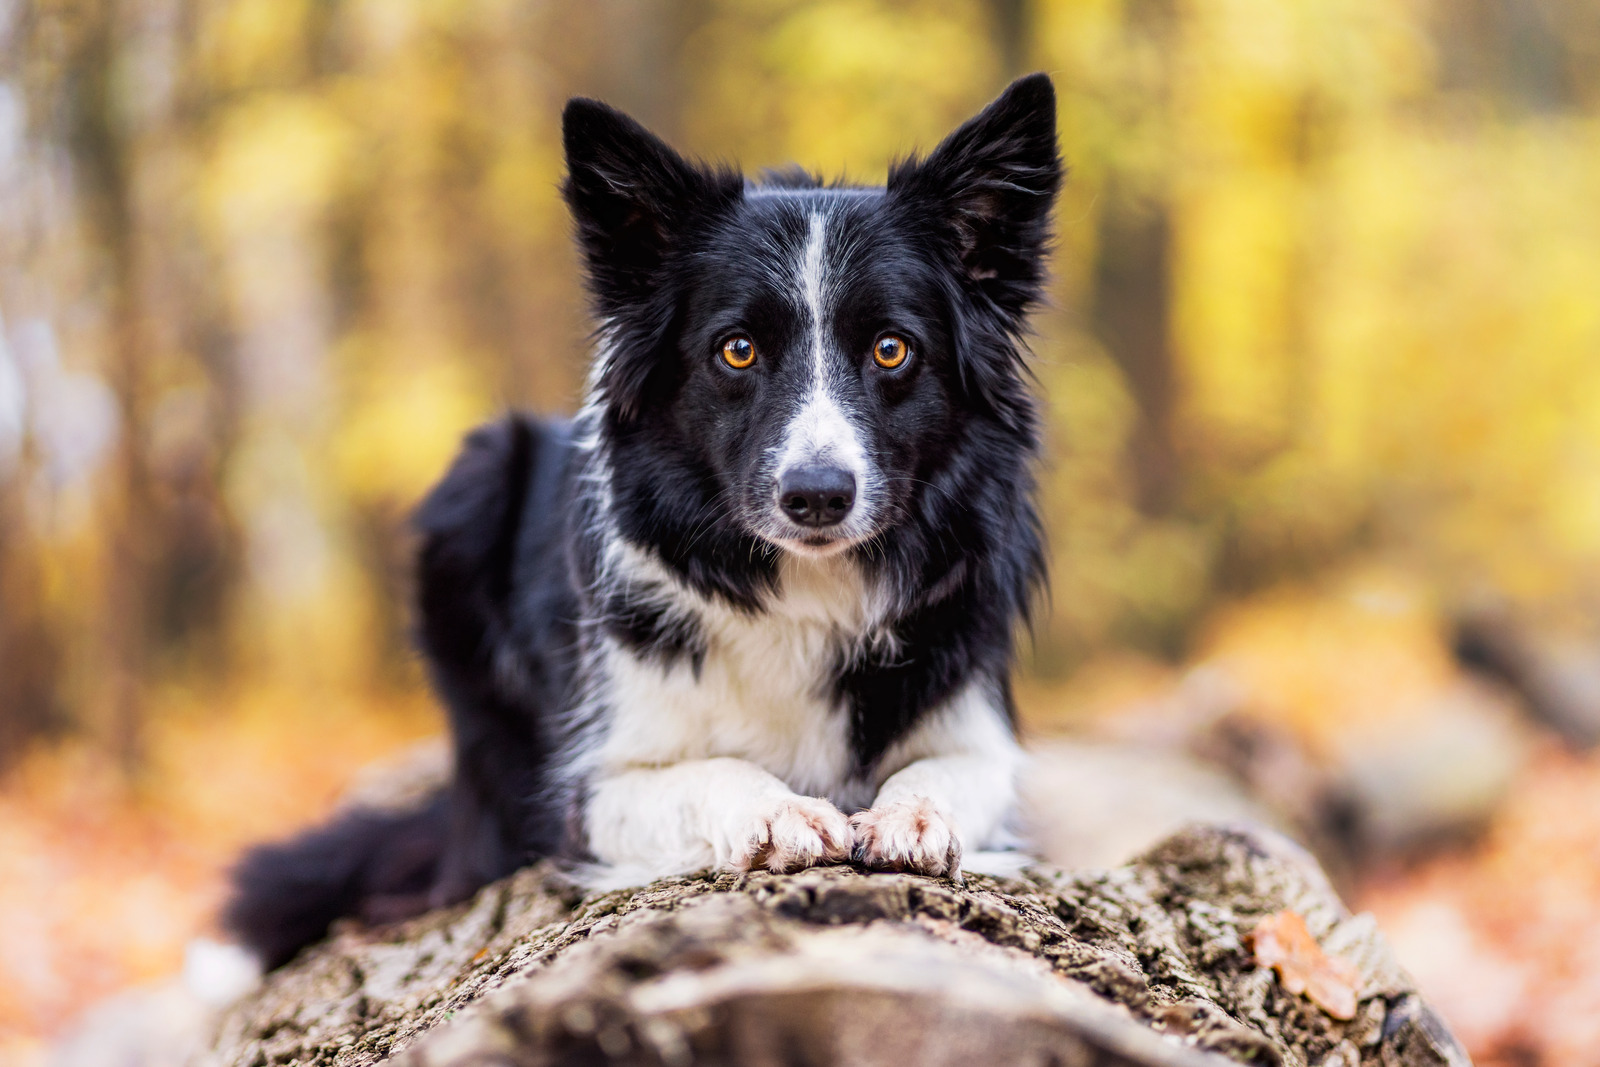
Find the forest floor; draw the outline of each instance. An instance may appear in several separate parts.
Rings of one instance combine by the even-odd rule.
[[[216,936],[215,914],[224,892],[227,869],[245,845],[289,832],[324,815],[372,761],[396,756],[440,729],[440,719],[424,699],[331,699],[311,705],[266,691],[235,703],[174,696],[146,738],[146,767],[133,785],[89,742],[69,741],[33,752],[0,783],[0,1063],[24,1067],[43,1062],[49,1039],[86,1006],[121,989],[166,978],[182,969],[185,946],[196,936]]]

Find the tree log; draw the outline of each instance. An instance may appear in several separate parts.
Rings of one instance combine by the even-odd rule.
[[[408,1067],[570,1064],[1056,1064],[1077,1067],[1199,1067],[1229,1063],[1404,1067],[1469,1065],[1468,1058],[1396,962],[1369,916],[1350,916],[1308,854],[1277,834],[1242,826],[1194,826],[1173,835],[1125,867],[1072,873],[1033,867],[1014,880],[969,874],[964,882],[830,866],[795,874],[699,875],[586,898],[547,863],[484,889],[466,905],[386,929],[346,928],[277,972],[224,1016],[203,1065],[397,1065]],[[1325,951],[1359,971],[1355,1018],[1337,1020],[1256,961],[1249,935],[1261,919],[1288,909],[1297,913]]]

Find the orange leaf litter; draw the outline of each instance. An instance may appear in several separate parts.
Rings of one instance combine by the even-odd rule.
[[[1348,1020],[1355,1017],[1360,977],[1358,969],[1348,961],[1326,954],[1307,928],[1301,916],[1293,910],[1283,910],[1260,921],[1250,936],[1257,965],[1274,967],[1285,989],[1292,994],[1305,996],[1335,1019]]]

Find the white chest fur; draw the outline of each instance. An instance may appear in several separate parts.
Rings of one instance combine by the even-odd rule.
[[[849,714],[833,696],[833,676],[842,650],[870,639],[882,627],[882,599],[848,559],[785,559],[779,592],[761,613],[745,613],[691,594],[648,555],[624,545],[609,560],[633,582],[652,586],[654,595],[671,597],[674,609],[695,617],[706,646],[698,671],[684,658],[669,666],[641,658],[616,641],[606,637],[599,680],[602,736],[593,765],[603,774],[717,757],[745,759],[777,776],[798,793],[828,797],[847,809],[871,803],[873,785],[853,779]]]

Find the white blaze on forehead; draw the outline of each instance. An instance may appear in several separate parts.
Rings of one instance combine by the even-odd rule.
[[[809,387],[805,398],[786,429],[777,466],[777,474],[796,466],[820,464],[836,465],[855,474],[859,493],[864,487],[867,471],[865,452],[856,428],[839,396],[830,366],[825,303],[828,296],[825,255],[826,233],[825,217],[818,211],[809,215],[807,240],[800,257],[798,279],[800,294],[808,312],[812,358]]]
[[[809,218],[808,236],[802,259],[801,281],[804,298],[810,313],[813,363],[813,371],[817,384],[825,379],[826,370],[823,307],[823,255],[825,239],[825,225],[823,215],[813,212]]]

